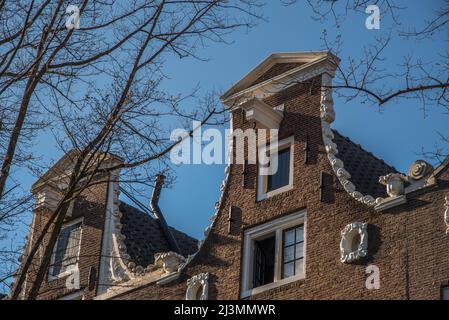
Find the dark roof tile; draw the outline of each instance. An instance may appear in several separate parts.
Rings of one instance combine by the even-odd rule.
[[[126,236],[125,243],[128,253],[135,264],[144,267],[148,266],[154,262],[154,254],[158,253],[171,251],[169,244],[159,225],[158,221],[152,217],[136,208],[124,202],[120,202],[119,208],[122,214],[121,222],[122,224],[122,234]],[[196,252],[198,248],[198,240],[195,239],[179,231],[174,228],[170,227],[170,229],[178,243],[183,255],[186,257]]]
[[[360,192],[364,195],[370,195],[375,198],[380,197],[387,197],[386,188],[378,182],[380,176],[390,173],[394,173],[398,172],[395,168],[386,164],[383,160],[376,157],[370,152],[363,149],[360,145],[353,142],[348,138],[342,135],[338,131],[333,130],[335,136],[334,141],[337,145],[338,151],[337,157],[344,162],[345,168],[351,175],[350,181],[356,186],[356,190]]]

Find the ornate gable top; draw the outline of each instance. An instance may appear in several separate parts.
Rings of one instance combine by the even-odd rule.
[[[262,86],[264,83],[276,78],[293,73],[300,69],[306,68],[315,64],[315,63],[327,60],[335,64],[339,64],[339,59],[329,51],[310,51],[307,52],[274,53],[270,55],[222,95],[221,99],[224,101],[241,92],[252,87]]]

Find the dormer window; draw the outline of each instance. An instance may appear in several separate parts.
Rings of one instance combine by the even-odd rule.
[[[275,149],[269,147],[261,151],[269,154],[270,160],[269,165],[272,165],[272,161],[277,161],[277,171],[270,175],[262,175],[259,168],[257,201],[259,201],[289,190],[293,188],[293,150],[294,136],[283,140],[278,143],[278,147],[277,154]],[[273,158],[277,156],[277,160]]]
[[[62,227],[52,256],[50,269],[49,270],[49,280],[53,280],[59,278],[69,275],[78,267],[78,263],[81,239],[82,221],[78,219],[67,224]]]

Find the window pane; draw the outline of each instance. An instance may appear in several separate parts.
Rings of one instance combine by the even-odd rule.
[[[294,250],[295,246],[289,246],[291,247],[286,247],[284,250],[284,262],[288,262],[293,260],[295,259],[294,254]]]
[[[268,176],[267,183],[267,191],[271,191],[280,188],[289,184],[290,168],[290,148],[287,148],[278,152],[278,170],[274,175]]]
[[[303,273],[303,259],[300,259],[295,261],[295,275],[302,275]]]
[[[294,275],[294,262],[292,262],[290,263],[284,264],[283,277],[284,278],[290,277]]]
[[[56,249],[54,255],[54,262],[53,266],[52,275],[55,276],[69,269],[77,262],[77,259],[80,241],[81,231],[81,222],[64,228],[61,231],[57,242]]]
[[[296,229],[296,242],[300,242],[304,241],[303,228],[304,227],[299,227],[297,228]]]
[[[303,245],[304,244],[300,243],[295,246],[296,248],[296,252],[295,259],[298,259],[303,257]]]
[[[449,300],[449,286],[447,287],[442,288],[442,300]]]
[[[274,281],[274,275],[275,253],[275,237],[274,235],[268,238],[254,242],[254,255],[253,284],[253,288],[261,286],[270,283]]]
[[[294,244],[295,242],[295,230],[293,229],[284,232],[284,246],[288,246]]]

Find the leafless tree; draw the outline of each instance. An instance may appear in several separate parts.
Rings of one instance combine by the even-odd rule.
[[[408,2],[391,0],[307,0],[303,1],[293,0],[282,0],[287,5],[297,5],[301,4],[309,6],[313,13],[313,18],[323,23],[329,29],[324,29],[322,38],[324,50],[329,50],[342,59],[338,67],[332,88],[337,95],[349,101],[356,99],[362,103],[377,106],[381,110],[389,104],[405,99],[410,104],[422,109],[424,114],[432,108],[439,108],[445,112],[449,111],[449,46],[443,46],[436,61],[433,57],[405,55],[399,58],[403,61],[391,68],[392,57],[398,58],[394,51],[398,44],[410,41],[416,46],[426,46],[430,49],[435,42],[449,42],[449,1],[429,2],[429,12],[433,12],[433,18],[428,21],[408,21],[401,18],[406,9],[414,4]],[[351,43],[352,39],[343,33],[341,26],[346,20],[369,16],[365,11],[369,5],[377,5],[380,11],[382,23],[388,21],[388,27],[384,26],[374,32],[379,35],[367,46],[355,51],[353,45],[351,52],[345,56],[342,55],[344,43]],[[447,133],[440,133],[442,143],[438,145],[437,150],[424,152],[425,156],[440,160],[444,159],[449,153],[449,137]]]
[[[0,179],[0,198],[10,191],[6,189],[12,165],[20,166],[20,146],[31,140],[35,130],[47,127],[62,151],[70,154],[73,167],[64,187],[60,189],[62,195],[61,200],[40,234],[28,246],[10,298],[17,300],[27,276],[33,268],[33,282],[30,290],[24,293],[27,300],[36,298],[50,262],[50,258],[70,202],[87,188],[98,183],[104,183],[111,172],[121,170],[119,181],[133,186],[151,184],[155,171],[168,170],[167,155],[177,143],[169,140],[171,128],[187,125],[187,121],[198,120],[203,124],[215,124],[224,121],[223,109],[212,95],[201,98],[194,91],[185,95],[164,88],[164,60],[171,56],[182,58],[190,57],[201,59],[197,49],[208,42],[225,42],[227,34],[238,28],[249,28],[258,18],[259,0],[244,0],[172,1],[168,0],[98,1],[83,0],[79,5],[81,28],[67,30],[65,26],[68,1],[17,1],[0,2],[1,53],[0,64],[0,102],[2,106],[2,140],[7,145],[2,152],[2,165]],[[111,154],[120,155],[121,163],[105,167],[104,163],[110,160]],[[35,266],[35,254],[43,246],[39,264]],[[189,128],[190,135],[196,128]]]

